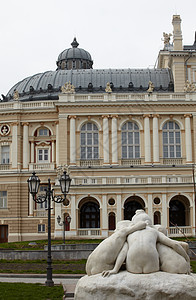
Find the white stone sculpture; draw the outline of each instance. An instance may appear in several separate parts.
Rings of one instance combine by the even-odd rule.
[[[148,273],[157,272],[161,270],[172,273],[179,273],[190,274],[190,260],[186,251],[187,249],[187,243],[182,244],[176,241],[170,239],[163,233],[164,229],[160,226],[152,226],[152,222],[148,215],[142,210],[137,210],[131,221],[124,221],[118,222],[117,227],[113,235],[103,241],[90,255],[87,261],[86,268],[87,275],[93,275],[101,272],[103,277],[118,273],[118,272],[126,258],[126,268],[128,272],[135,273]]]
[[[191,300],[196,299],[196,274],[190,274],[190,262],[188,254],[188,244],[172,240],[166,236],[166,229],[160,225],[153,225],[149,216],[142,210],[137,210],[131,221],[122,221],[117,223],[117,227],[114,233],[102,242],[98,246],[90,255],[87,261],[86,268],[87,275],[80,279],[77,284],[75,292],[75,300],[83,299],[88,300],[94,299],[99,300],[111,300],[115,299],[126,300],[131,299],[136,300],[140,299],[145,300],[166,300],[171,299],[186,300]],[[126,271],[119,271],[124,261],[126,261]],[[109,276],[114,273],[116,276]]]
[[[96,274],[101,273],[106,270],[110,270],[114,268],[114,272],[112,273],[117,273],[119,270],[118,266],[121,266],[123,262],[126,257],[127,251],[127,246],[126,239],[128,235],[134,232],[145,228],[147,224],[143,221],[139,222],[134,226],[131,221],[120,221],[117,225],[115,232],[109,237],[99,244],[95,250],[89,255],[86,265],[86,272],[88,276]],[[115,268],[116,264],[118,269]]]

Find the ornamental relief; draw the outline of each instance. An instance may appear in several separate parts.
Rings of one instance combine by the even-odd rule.
[[[10,134],[10,126],[7,124],[2,124],[0,128],[0,135],[2,136],[6,136]]]

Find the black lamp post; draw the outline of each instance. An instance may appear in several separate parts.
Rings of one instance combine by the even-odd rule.
[[[67,220],[68,223],[72,222],[71,221],[71,217],[69,215],[66,217],[66,221],[64,220],[63,220],[61,224],[61,218],[58,214],[57,221],[60,226],[63,226],[63,244],[65,244],[65,225]]]
[[[55,196],[54,193],[54,189],[51,189],[51,186],[50,179],[48,179],[48,184],[45,195],[39,195],[36,197],[37,194],[39,189],[40,181],[39,177],[37,176],[35,172],[33,172],[31,177],[27,180],[28,184],[29,191],[32,195],[33,196],[33,200],[37,203],[42,203],[47,201],[48,206],[47,211],[48,209],[48,246],[47,267],[47,279],[45,283],[46,286],[53,286],[54,284],[53,280],[52,279],[52,268],[51,247],[51,200],[57,203],[61,203],[66,199],[66,195],[69,191],[70,186],[71,182],[71,179],[68,174],[64,170],[63,174],[59,180],[62,194],[65,196],[63,197],[59,196],[61,195]]]

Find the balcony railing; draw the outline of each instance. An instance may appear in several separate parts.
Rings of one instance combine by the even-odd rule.
[[[124,166],[128,166],[141,165],[141,159],[121,159],[121,165]]]
[[[191,236],[195,233],[193,233],[193,228],[190,226],[181,226],[179,227],[169,227],[168,231],[168,235],[171,237],[183,237],[184,235],[187,236]]]
[[[48,215],[48,213],[46,209],[38,209],[40,210],[35,210],[34,213],[35,216],[38,217],[47,217]]]
[[[94,159],[90,160],[80,160],[80,166],[83,167],[96,166],[100,166],[101,165],[101,161],[103,160],[100,159]]]
[[[2,171],[6,170],[6,171],[11,169],[11,164],[0,164],[0,171]]]
[[[183,163],[183,159],[181,158],[164,158],[163,160],[163,164],[166,165],[182,165]]]
[[[99,177],[93,176],[82,176],[84,177],[78,176],[74,178],[73,178],[75,186],[76,185],[112,185],[125,184],[134,185],[141,184],[139,185],[154,184],[193,184],[193,179],[191,175],[181,175],[175,176],[177,175],[159,176],[161,175],[155,176],[145,176],[139,175],[141,176],[120,176],[122,177],[110,176],[106,177],[100,176]]]
[[[100,236],[101,232],[99,228],[86,228],[84,229],[78,229],[78,235],[80,236],[84,236],[82,237],[87,236],[92,236],[90,237],[95,236]]]
[[[53,163],[30,163],[29,166],[29,170],[54,170],[55,168],[55,164]]]

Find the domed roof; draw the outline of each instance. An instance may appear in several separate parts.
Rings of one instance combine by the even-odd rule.
[[[75,37],[73,41],[71,44],[72,48],[65,49],[65,50],[60,53],[58,57],[57,64],[58,69],[88,69],[92,68],[93,62],[90,53],[85,50],[81,48],[78,48],[79,44],[76,39]]]
[[[31,76],[22,80],[12,87],[3,101],[13,101],[14,92],[17,91],[19,94],[19,101],[44,100],[59,100],[58,96],[61,92],[61,88],[65,83],[70,82],[74,85],[76,93],[104,93],[107,83],[109,82],[113,92],[117,93],[130,92],[147,92],[149,81],[153,82],[155,92],[164,92],[173,91],[173,77],[170,69],[91,69],[84,70],[63,70],[49,71]]]

